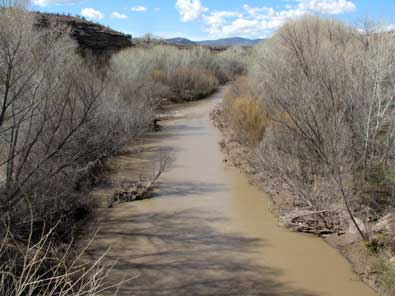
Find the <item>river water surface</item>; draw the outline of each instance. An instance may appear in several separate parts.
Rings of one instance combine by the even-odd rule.
[[[141,152],[131,151],[114,160],[110,177],[114,183],[133,180],[141,173],[148,174],[152,168],[152,161],[163,151],[173,151],[175,156],[174,162],[161,178],[158,191],[153,199],[118,205],[111,209],[100,209],[99,232],[93,246],[94,252],[100,252],[111,246],[110,259],[118,260],[112,275],[113,282],[137,275],[137,278],[123,285],[119,291],[120,295],[292,295],[372,296],[376,294],[353,274],[350,264],[334,249],[318,238],[291,232],[279,226],[269,207],[270,203],[266,195],[248,183],[247,178],[236,169],[225,165],[218,144],[221,136],[209,120],[209,113],[222,97],[221,91],[212,98],[176,107],[176,119],[166,122],[163,131],[148,136]],[[115,188],[106,186],[95,190],[94,195],[105,199]]]

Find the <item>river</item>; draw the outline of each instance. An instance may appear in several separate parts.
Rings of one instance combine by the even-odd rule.
[[[114,282],[130,277],[137,277],[120,288],[119,295],[264,295],[305,296],[309,295],[358,296],[376,295],[370,288],[361,282],[353,272],[350,264],[339,252],[320,239],[309,235],[294,233],[279,226],[270,209],[270,202],[267,196],[249,183],[246,177],[235,168],[229,167],[225,164],[218,145],[220,134],[210,121],[209,114],[213,107],[221,101],[222,91],[211,98],[175,107],[175,118],[166,122],[163,130],[147,136],[141,150],[136,152],[136,147],[112,161],[110,176],[114,183],[133,180],[140,174],[149,174],[152,169],[152,161],[165,151],[173,151],[175,160],[161,178],[154,199],[116,205],[113,209],[103,208],[99,210],[100,219],[98,225],[100,229],[91,249],[98,254],[110,246],[109,260],[117,260],[111,278]],[[102,185],[92,194],[103,201],[113,190],[114,185],[108,186]]]

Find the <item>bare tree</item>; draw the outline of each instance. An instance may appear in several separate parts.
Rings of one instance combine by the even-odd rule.
[[[394,83],[393,79],[394,49],[395,44],[391,36],[382,31],[375,30],[375,34],[364,34],[355,29],[332,20],[324,20],[317,17],[305,17],[300,20],[287,22],[270,41],[257,50],[257,64],[253,72],[257,92],[271,110],[273,125],[277,127],[269,142],[269,138],[264,139],[266,149],[273,149],[278,151],[288,163],[285,170],[290,177],[297,180],[304,199],[316,207],[322,207],[322,191],[317,191],[317,180],[332,179],[339,193],[327,192],[328,198],[332,195],[332,205],[336,203],[336,196],[341,198],[351,220],[363,239],[368,239],[368,234],[364,232],[355,219],[354,209],[356,194],[360,194],[359,201],[368,190],[368,186],[379,171],[384,173],[379,178],[385,178],[386,172],[392,163],[394,143]],[[360,180],[362,174],[364,181]]]
[[[88,172],[92,163],[115,154],[132,139],[140,135],[148,129],[153,120],[155,104],[150,95],[150,86],[131,90],[129,81],[117,78],[123,77],[119,69],[102,70],[98,68],[88,59],[84,60],[76,54],[76,45],[69,37],[67,28],[52,24],[47,30],[36,27],[33,15],[19,7],[0,9],[0,145],[2,177],[0,189],[0,214],[2,218],[9,217],[17,221],[11,224],[16,227],[24,227],[28,221],[22,213],[27,211],[25,201],[27,197],[32,203],[36,221],[50,226],[56,224],[59,218],[70,219],[71,213],[89,201],[79,198],[83,177],[80,173]],[[73,223],[63,221],[62,225]],[[64,235],[72,235],[66,231]]]
[[[28,13],[20,9],[6,9],[1,12],[7,16],[1,18],[2,22],[0,36],[2,53],[1,58],[1,93],[3,94],[1,103],[0,124],[4,159],[2,164],[6,167],[4,197],[7,201],[1,204],[8,212],[20,201],[22,196],[46,180],[57,174],[66,167],[71,165],[87,151],[66,156],[65,152],[70,148],[78,133],[93,120],[93,116],[103,87],[92,79],[92,84],[82,83],[79,77],[83,72],[77,72],[77,61],[73,56],[74,45],[66,37],[62,37],[56,29],[43,32],[33,31],[33,20]]]

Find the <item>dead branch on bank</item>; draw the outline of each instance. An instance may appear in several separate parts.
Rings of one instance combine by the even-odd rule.
[[[288,227],[293,230],[299,232],[310,233],[318,235],[326,235],[336,233],[339,235],[343,234],[345,229],[345,222],[340,215],[339,211],[333,210],[310,211],[308,210],[297,210],[281,218],[281,222]]]

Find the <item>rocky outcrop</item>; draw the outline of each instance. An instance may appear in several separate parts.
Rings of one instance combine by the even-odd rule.
[[[64,25],[69,28],[71,37],[78,42],[79,47],[82,53],[91,52],[98,55],[105,54],[110,54],[125,48],[132,46],[131,36],[113,30],[98,24],[76,17],[55,14],[41,13],[36,13],[37,27],[46,28],[52,25]]]

